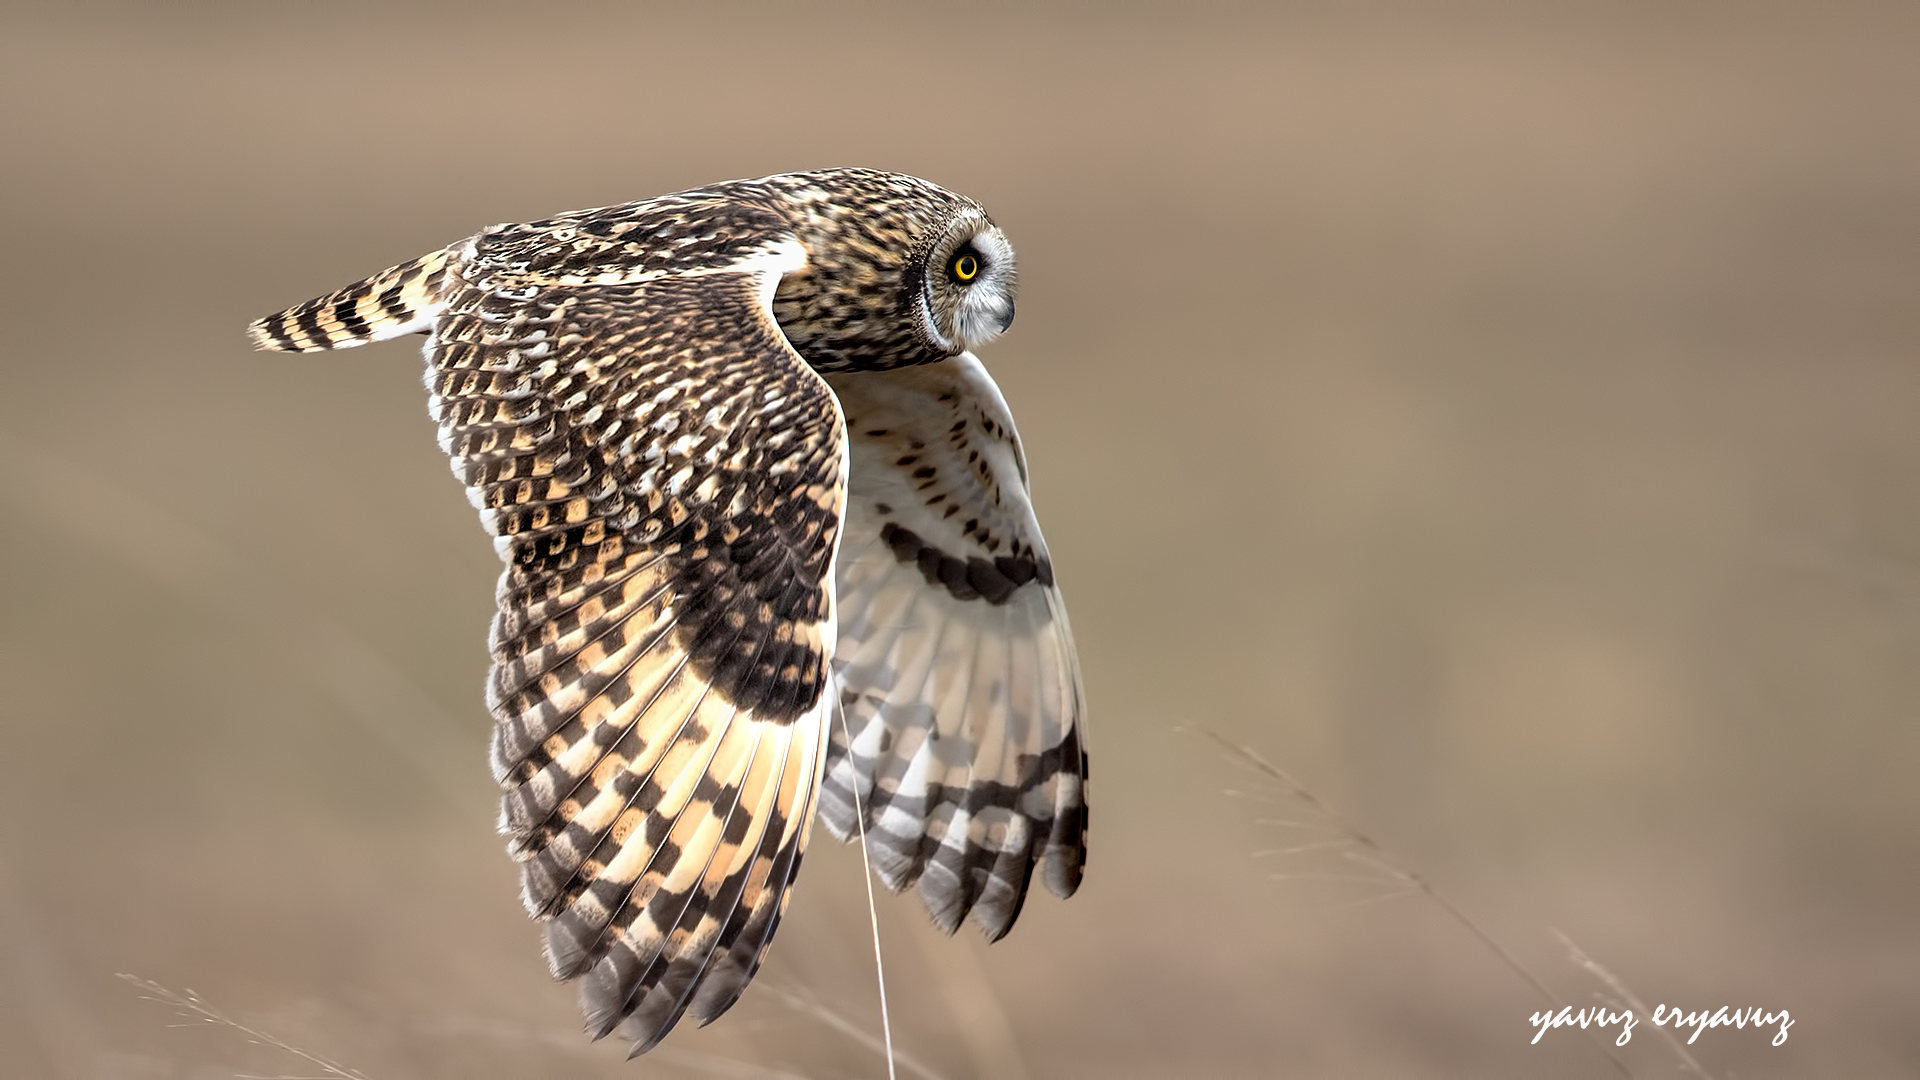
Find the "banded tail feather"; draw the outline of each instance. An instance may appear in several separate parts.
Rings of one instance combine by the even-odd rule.
[[[259,350],[309,352],[345,348],[424,331],[446,305],[447,268],[458,246],[440,250],[249,324],[248,335]]]

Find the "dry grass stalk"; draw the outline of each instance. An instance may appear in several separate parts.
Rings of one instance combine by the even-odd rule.
[[[118,976],[140,991],[143,999],[169,1006],[180,1016],[192,1024],[204,1023],[233,1030],[254,1044],[273,1048],[307,1061],[323,1070],[325,1076],[341,1080],[372,1080],[365,1074],[320,1055],[297,1047],[264,1031],[232,1018],[209,1003],[192,990],[175,991],[160,984],[131,974],[122,973]],[[276,1077],[272,1078],[248,1078],[248,1080],[304,1080],[304,1078]]]
[[[861,854],[863,876],[876,966],[883,1048],[887,1069],[888,1080],[897,1080],[897,1067],[893,1042],[884,973],[884,963],[873,884],[874,877],[867,844],[866,811],[862,804],[856,784],[849,788],[853,798],[854,817],[857,827],[857,841]],[[836,709],[848,747],[854,746],[854,741],[843,711]]]
[[[1327,850],[1340,852],[1345,858],[1375,872],[1367,875],[1273,875],[1281,879],[1311,877],[1323,880],[1344,880],[1380,884],[1383,880],[1401,887],[1388,896],[1400,895],[1408,891],[1420,893],[1500,959],[1501,963],[1553,1006],[1555,1011],[1571,1006],[1525,966],[1516,957],[1424,877],[1402,865],[1390,852],[1339,814],[1333,807],[1255,750],[1205,727],[1194,729],[1224,749],[1232,760],[1277,784],[1291,798],[1304,807],[1314,819],[1312,825],[1333,832],[1337,838],[1271,851],[1275,854]],[[1631,1069],[1590,1030],[1582,1033],[1622,1076],[1632,1077]],[[1299,822],[1282,822],[1278,824],[1298,826]]]
[[[940,1074],[903,1051],[892,1049],[882,1040],[832,1009],[805,988],[786,986],[768,979],[764,975],[755,983],[788,1008],[819,1021],[857,1044],[889,1060],[901,1070],[923,1080],[945,1080]]]
[[[1555,928],[1553,932],[1567,950],[1573,963],[1587,971],[1604,984],[1613,995],[1596,995],[1604,1004],[1651,1017],[1652,1011],[1609,970],[1586,954],[1567,934]],[[1653,1028],[1681,1060],[1684,1070],[1703,1080],[1714,1080],[1692,1055],[1674,1033],[1667,1028],[1656,1024]]]

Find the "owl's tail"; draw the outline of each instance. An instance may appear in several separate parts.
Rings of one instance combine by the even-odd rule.
[[[387,270],[336,291],[251,323],[247,332],[257,348],[276,351],[307,352],[344,348],[428,330],[432,320],[445,308],[446,267],[457,251],[449,247]]]

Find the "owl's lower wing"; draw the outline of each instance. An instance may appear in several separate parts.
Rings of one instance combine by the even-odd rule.
[[[579,979],[589,1030],[596,1038],[618,1027],[644,1052],[688,1012],[704,1023],[729,1008],[751,978],[780,917],[807,839],[834,699],[828,661],[835,647],[832,560],[845,491],[843,425],[832,393],[780,335],[769,306],[778,278],[805,261],[799,245],[777,237],[690,269],[649,272],[627,282],[539,276],[541,261],[485,234],[456,277],[428,345],[431,406],[445,447],[508,565],[499,586],[488,701],[496,721],[493,766],[505,790],[501,826],[523,868],[525,905],[547,928],[548,957],[555,977]]]
[[[838,563],[839,638],[834,658],[851,744],[836,724],[821,799],[822,820],[842,840],[855,836],[855,794],[867,818],[869,852],[885,883],[896,891],[916,885],[937,925],[951,933],[971,913],[991,941],[1005,935],[1018,915],[1036,866],[1052,892],[1065,897],[1078,888],[1086,841],[1084,698],[1072,637],[1028,495],[1024,458],[1004,398],[977,359],[964,353],[945,362],[887,372],[830,376],[847,421],[850,463],[846,528]]]

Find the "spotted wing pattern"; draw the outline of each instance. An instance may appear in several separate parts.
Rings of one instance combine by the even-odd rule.
[[[855,835],[855,794],[867,814],[869,854],[884,881],[897,892],[916,885],[936,923],[951,933],[970,912],[991,940],[1006,934],[1019,912],[1036,866],[1052,892],[1067,897],[1078,887],[1084,861],[1086,828],[1083,692],[1070,629],[1028,494],[1024,457],[1003,396],[978,360],[968,353],[940,363],[892,371],[829,376],[848,423],[851,457],[846,529],[838,567],[839,640],[834,659],[851,743],[836,724],[821,802],[822,820],[843,840]]]
[[[806,264],[780,218],[754,206],[670,198],[490,230],[449,252],[434,295],[419,304],[430,324],[427,381],[441,442],[507,565],[499,586],[488,700],[496,722],[491,759],[504,791],[501,827],[523,869],[524,903],[546,926],[548,960],[556,977],[579,979],[589,1031],[597,1038],[619,1027],[644,1052],[687,1013],[705,1023],[729,1008],[751,978],[780,917],[806,843],[835,699],[828,662],[835,646],[832,565],[845,491],[844,427],[831,392],[783,338],[770,312],[779,277]],[[296,314],[261,321],[256,338],[307,345],[344,321],[303,319]],[[364,310],[353,286],[319,311]]]

